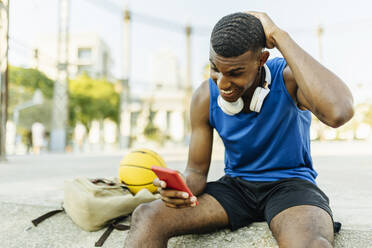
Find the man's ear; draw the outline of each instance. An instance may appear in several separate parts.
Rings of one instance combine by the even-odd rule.
[[[260,67],[261,67],[265,64],[269,57],[270,53],[267,51],[263,51],[261,54],[259,60],[260,58]]]

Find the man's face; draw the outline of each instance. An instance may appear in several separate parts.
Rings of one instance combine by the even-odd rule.
[[[236,101],[240,97],[250,88],[254,85],[256,78],[258,74],[258,68],[263,65],[262,60],[260,54],[250,51],[248,51],[241,55],[236,57],[228,57],[230,58],[223,57],[215,53],[211,46],[209,59],[211,67],[210,75],[214,82],[216,82],[220,92],[220,95],[227,101],[232,102]]]

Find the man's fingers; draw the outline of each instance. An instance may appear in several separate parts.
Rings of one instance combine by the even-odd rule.
[[[178,206],[178,205],[182,205],[187,204],[187,198],[186,200],[182,199],[175,198],[163,197],[162,196],[162,200],[166,203],[167,203]]]
[[[260,12],[250,11],[246,11],[245,13],[252,15],[259,19],[260,19]]]
[[[192,203],[191,198],[185,199],[176,198],[162,197],[162,200],[165,202],[175,205],[179,206],[180,205],[191,205],[193,202]]]
[[[166,190],[162,189],[159,192],[163,197],[176,198],[186,199],[189,198],[189,194],[185,192],[175,190],[171,190],[167,189]]]
[[[177,209],[181,209],[195,206],[193,205],[177,205],[165,202],[165,205],[168,207]]]
[[[170,203],[165,202],[165,205],[168,207],[175,208],[179,208],[175,205]]]
[[[161,180],[158,179],[160,178],[156,178],[153,180],[153,184],[157,187],[166,188],[166,182]]]
[[[177,209],[191,207],[196,207],[197,198],[194,196],[187,199],[172,198],[166,197],[162,197],[162,201],[164,202],[166,206],[174,208],[179,208]]]

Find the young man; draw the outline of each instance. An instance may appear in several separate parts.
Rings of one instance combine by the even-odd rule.
[[[167,189],[164,181],[155,180],[154,184],[158,186],[163,199],[151,203],[142,205],[136,209],[132,217],[131,229],[126,240],[126,247],[166,247],[169,237],[184,234],[206,232],[228,227],[234,230],[256,221],[266,220],[280,247],[332,247],[334,234],[332,214],[328,198],[315,184],[316,173],[313,168],[310,152],[309,130],[311,119],[310,111],[324,123],[332,127],[339,127],[353,117],[353,98],[348,88],[338,77],[315,60],[291,39],[290,35],[276,26],[266,14],[254,12],[232,14],[222,18],[215,26],[212,32],[210,52],[211,78],[201,84],[194,94],[191,106],[191,118],[192,132],[187,166],[184,177],[192,192],[198,197],[199,205],[195,206],[196,197],[191,198],[183,192]],[[225,145],[225,176],[215,182],[206,183],[211,157],[213,134],[213,127],[217,130]],[[269,52],[263,51],[263,47],[279,49],[284,58],[268,60]],[[261,92],[254,93],[259,87],[263,88]]]

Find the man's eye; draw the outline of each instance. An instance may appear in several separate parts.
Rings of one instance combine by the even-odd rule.
[[[243,73],[240,72],[238,73],[230,73],[230,76],[235,77],[239,76]]]

